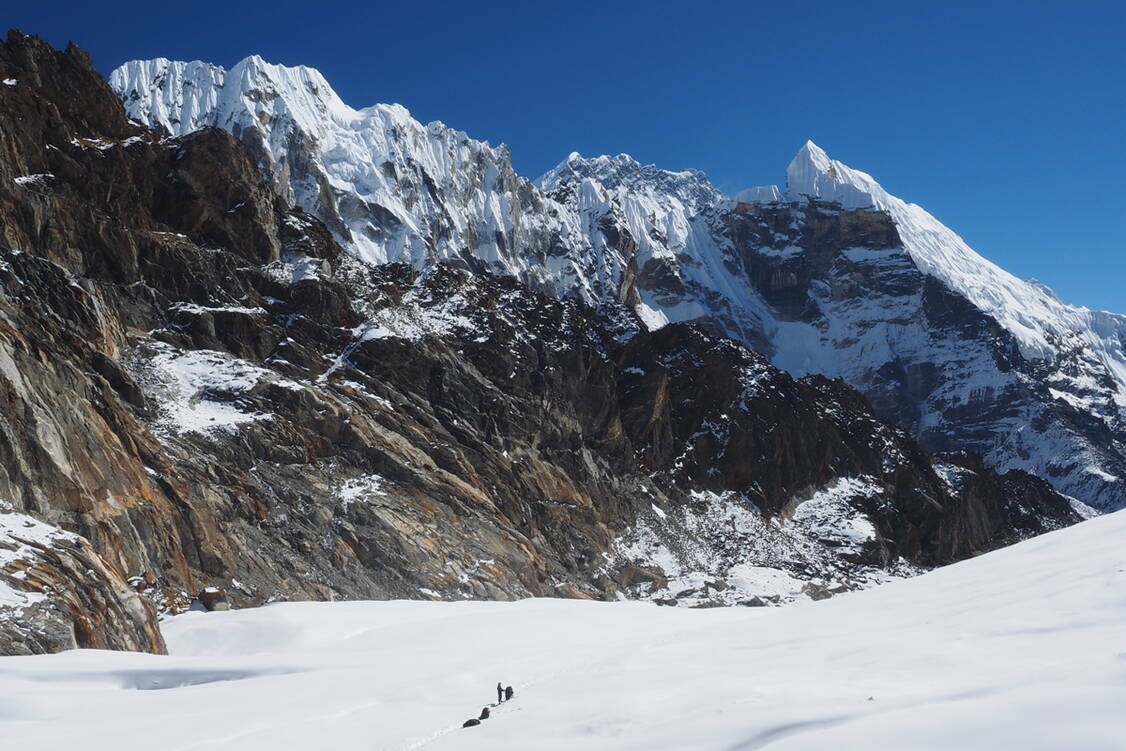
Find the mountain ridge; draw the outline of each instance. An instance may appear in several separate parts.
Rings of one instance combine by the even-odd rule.
[[[1,46],[0,107],[0,518],[0,649],[25,653],[94,645],[161,651],[155,613],[216,605],[221,594],[236,608],[285,599],[510,599],[523,597],[642,598],[699,606],[821,598],[961,558],[1079,520],[1071,503],[1042,480],[1018,469],[1000,474],[971,454],[931,455],[905,432],[874,414],[870,400],[838,378],[793,377],[704,319],[648,329],[628,303],[611,299],[594,306],[503,272],[439,237],[424,237],[427,263],[369,263],[340,247],[325,222],[283,201],[254,148],[268,142],[209,126],[172,139],[133,121],[82,50],[56,51],[40,39],[13,32]],[[477,164],[474,172],[431,176],[419,162],[375,166],[425,209],[445,205],[444,185],[485,200],[476,177],[528,192],[492,196],[535,208],[574,199],[537,196],[528,181],[502,180],[489,156],[450,136],[409,126],[397,141]],[[605,243],[631,258],[633,210],[651,199],[622,202],[588,180],[583,221],[604,219]],[[886,241],[887,218],[872,212],[811,212],[808,221]],[[288,130],[283,164],[322,157]],[[436,228],[470,235],[481,228],[450,223],[471,214],[431,218]],[[646,250],[658,264],[676,257],[662,239],[651,238]],[[573,249],[547,247],[533,260],[548,267]],[[20,544],[21,529],[42,524],[41,547]],[[655,195],[654,209],[673,209],[677,199]],[[641,268],[644,294],[668,293],[649,281]]]
[[[1105,509],[1126,506],[1126,316],[1068,305],[1040,284],[1025,283],[984,259],[922,208],[889,195],[872,177],[831,158],[812,142],[805,143],[787,168],[787,187],[763,186],[726,197],[697,170],[667,171],[623,155],[584,158],[574,152],[534,182],[515,173],[507,153],[436,122],[425,126],[410,119],[390,126],[355,119],[363,110],[346,109],[347,129],[334,130],[339,99],[312,69],[247,63],[268,78],[263,84],[243,77],[209,119],[247,142],[282,194],[324,220],[343,244],[371,263],[403,259],[418,267],[442,259],[514,276],[533,286],[594,304],[612,300],[630,305],[650,329],[680,321],[709,321],[725,333],[754,346],[795,375],[818,371],[844,378],[870,396],[885,416],[909,427],[933,450],[981,450],[999,467],[1019,467],[1047,477],[1060,489]],[[161,127],[153,113],[181,96],[167,81],[157,86],[155,68],[185,64],[139,61],[119,67],[109,78],[132,115]],[[843,295],[857,301],[858,279],[874,282],[867,308],[845,305]],[[356,182],[353,172],[377,168],[389,173],[380,179]],[[814,236],[803,229],[836,224],[835,236]],[[189,101],[207,101],[206,87],[192,83]],[[307,101],[313,88],[329,103],[319,109]],[[278,80],[301,80],[291,98]],[[948,300],[927,282],[930,277],[954,295]],[[351,137],[356,128],[367,134],[361,149]],[[991,416],[987,425],[972,417],[972,409]]]

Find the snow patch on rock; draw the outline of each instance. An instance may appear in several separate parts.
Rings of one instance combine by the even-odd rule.
[[[338,492],[341,508],[347,510],[353,503],[384,495],[387,482],[380,474],[370,474],[350,479],[341,486]]]
[[[883,489],[881,485],[864,478],[840,478],[815,492],[811,498],[800,503],[792,514],[791,521],[823,543],[842,553],[857,554],[877,538],[876,529],[869,519],[850,503],[850,499],[860,496],[882,496]]]
[[[46,595],[38,592],[29,592],[13,587],[9,580],[19,580],[25,578],[25,572],[12,564],[32,562],[40,555],[40,551],[30,543],[48,547],[59,542],[78,540],[77,536],[22,513],[13,512],[7,502],[0,502],[0,618],[17,618],[24,607],[47,600]]]
[[[261,382],[268,381],[290,388],[301,388],[300,384],[282,378],[271,371],[226,353],[210,350],[180,350],[156,341],[147,341],[143,346],[135,348],[127,359],[139,383],[158,403],[160,414],[155,426],[157,433],[166,436],[193,434],[207,434],[214,431],[234,432],[242,425],[267,418],[268,414],[255,409],[247,397]]]

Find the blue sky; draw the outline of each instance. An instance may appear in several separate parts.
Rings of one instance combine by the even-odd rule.
[[[480,139],[510,144],[518,171],[536,177],[574,150],[586,155],[625,152],[668,169],[702,168],[724,192],[784,180],[785,165],[808,137],[848,165],[872,173],[890,192],[923,205],[984,255],[1022,277],[1038,277],[1070,302],[1126,313],[1126,2],[819,2],[711,2],[423,3],[243,2],[29,3],[4,9],[5,22],[60,46],[72,40],[89,50],[104,74],[124,60],[160,56],[231,64],[252,52],[278,63],[316,66],[352,106],[399,101],[423,121],[439,119]]]

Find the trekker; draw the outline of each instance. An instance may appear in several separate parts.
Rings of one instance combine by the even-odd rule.
[[[511,700],[514,694],[514,691],[511,685],[505,688],[505,700]]]
[[[498,704],[504,702],[504,691],[501,682],[498,682],[497,687]]]

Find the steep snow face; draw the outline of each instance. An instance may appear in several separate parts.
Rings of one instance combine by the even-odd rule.
[[[961,238],[921,208],[888,194],[872,177],[836,161],[810,141],[787,168],[787,199],[829,201],[846,208],[884,211],[894,222],[900,248],[844,249],[809,290],[819,314],[810,320],[780,321],[772,339],[777,345],[775,362],[794,373],[817,372],[843,377],[877,401],[902,400],[904,391],[913,392],[913,403],[907,410],[884,408],[933,448],[950,449],[960,444],[981,452],[998,466],[1020,468],[1044,476],[1068,493],[1104,508],[1119,508],[1126,502],[1126,316],[1067,305],[1040,282],[1020,280],[975,253]],[[958,297],[986,316],[975,320]],[[941,289],[927,282],[928,278],[941,282]]]
[[[915,751],[1121,749],[1126,727],[1122,642],[1126,578],[1126,513],[1108,515],[914,578],[820,602],[776,608],[660,608],[650,603],[536,599],[517,602],[303,602],[216,613],[188,613],[162,622],[170,656],[86,650],[0,661],[0,694],[6,743],[12,748],[62,749],[80,746],[87,751],[148,750],[174,728],[175,748],[264,750],[315,748],[458,749],[648,749],[911,749]],[[498,679],[516,692],[477,727],[462,728],[462,722],[493,702]]]
[[[840,203],[843,208],[875,208],[888,212],[894,219],[905,249],[920,270],[939,279],[997,321],[1017,338],[1026,358],[1054,360],[1061,340],[1078,331],[1120,384],[1126,384],[1126,317],[1064,304],[1052,291],[1039,282],[1021,280],[977,254],[956,234],[916,204],[908,203],[887,193],[871,176],[832,159],[817,145],[808,140],[787,168],[786,193],[792,198],[806,197]],[[1126,391],[1119,389],[1119,405],[1126,405]]]
[[[200,61],[174,62],[163,57],[140,63],[129,63],[111,73],[110,84],[118,91],[128,90],[134,94],[126,107],[133,118],[173,135],[183,135],[215,123],[211,115],[219,108],[219,101],[227,95],[224,86],[226,71],[221,67]],[[142,92],[150,92],[152,96],[142,97]]]
[[[622,263],[603,248],[594,249],[576,215],[561,208],[512,171],[507,148],[490,146],[437,122],[422,126],[401,106],[380,104],[357,111],[343,103],[317,70],[272,65],[253,55],[227,71],[215,65],[157,60],[128,62],[110,74],[110,83],[122,97],[129,115],[176,136],[206,126],[224,127],[245,142],[286,199],[321,218],[361,259],[373,263],[404,261],[419,266],[438,260],[460,259],[468,266],[513,274],[562,294],[576,293],[592,301],[614,295]]]
[[[1126,317],[1067,305],[1040,283],[1021,281],[981,257],[924,210],[890,195],[870,176],[836,161],[810,141],[789,164],[785,189],[764,185],[726,198],[698,171],[669,172],[622,155],[586,158],[574,153],[533,184],[513,172],[506,147],[493,147],[439,123],[419,124],[399,105],[377,105],[356,111],[341,101],[317,70],[270,65],[254,55],[226,71],[214,65],[156,60],[126,63],[109,78],[131,116],[174,135],[215,124],[243,139],[284,197],[318,216],[356,256],[371,263],[406,261],[420,268],[442,259],[518,277],[533,287],[595,303],[627,302],[650,330],[678,321],[703,320],[769,354],[774,363],[797,375],[816,372],[844,378],[869,396],[883,415],[909,427],[931,448],[977,450],[1001,468],[1021,468],[1043,475],[1065,492],[1104,509],[1126,506]]]
[[[722,327],[742,340],[760,342],[763,325],[761,300],[746,278],[732,271],[738,264],[728,241],[717,232],[717,216],[734,204],[711,185],[703,173],[695,170],[674,172],[639,163],[627,155],[603,156],[587,159],[575,153],[536,182],[550,197],[577,214],[593,246],[612,247],[624,264],[618,300],[631,304],[644,323],[653,330],[669,323],[700,319],[719,319]]]

